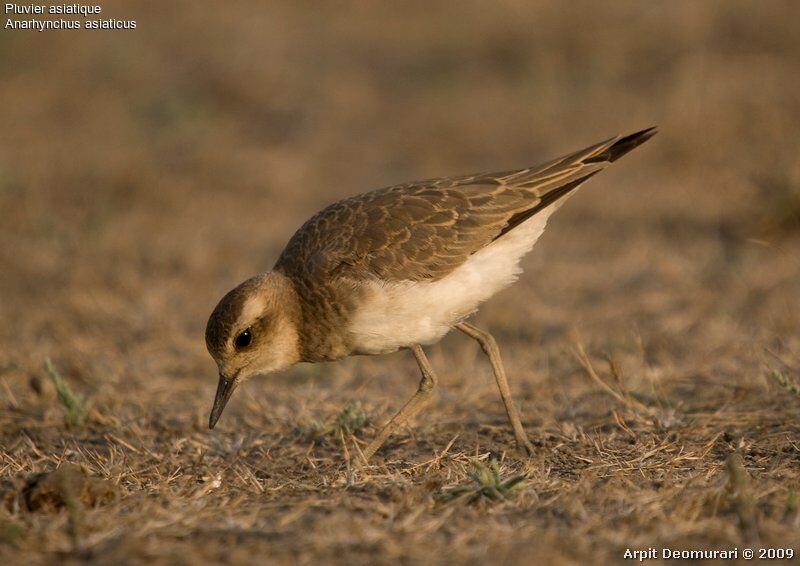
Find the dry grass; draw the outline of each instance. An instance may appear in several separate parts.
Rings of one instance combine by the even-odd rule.
[[[420,562],[603,562],[620,559],[625,547],[720,548],[749,544],[787,548],[800,540],[800,400],[787,390],[800,381],[800,225],[796,223],[800,176],[800,42],[797,37],[798,6],[793,2],[615,3],[572,2],[412,4],[395,13],[365,4],[327,8],[291,3],[153,2],[134,4],[104,2],[109,17],[139,20],[135,33],[1,33],[2,123],[0,146],[0,561],[30,564],[85,559],[102,563],[293,562],[403,563]],[[516,285],[488,303],[475,320],[495,333],[537,456],[519,459],[490,372],[476,345],[457,335],[428,350],[443,385],[437,400],[360,472],[351,465],[358,450],[414,390],[418,378],[413,360],[402,354],[312,366],[247,384],[236,394],[215,432],[205,428],[217,378],[201,339],[206,317],[224,290],[271,264],[293,229],[322,205],[354,192],[415,178],[512,167],[543,160],[594,141],[656,123],[661,134],[598,178],[557,213]],[[85,401],[85,415],[66,426],[64,390]],[[465,500],[519,477],[512,497]],[[443,502],[442,495],[460,485],[468,496]],[[48,505],[31,504],[46,486]],[[41,365],[49,356],[56,371],[48,375]]]

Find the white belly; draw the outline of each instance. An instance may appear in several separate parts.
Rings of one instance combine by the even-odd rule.
[[[558,206],[550,206],[497,240],[474,254],[463,264],[447,276],[435,282],[416,282],[408,281],[389,283],[372,282],[367,289],[366,299],[352,318],[348,329],[355,353],[368,354],[388,353],[413,344],[431,344],[437,342],[456,324],[474,312],[480,304],[515,281],[521,270],[519,266],[520,259],[531,249],[544,230],[548,218]]]

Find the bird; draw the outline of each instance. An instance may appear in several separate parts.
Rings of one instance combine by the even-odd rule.
[[[224,295],[208,319],[205,335],[206,346],[217,366],[219,378],[208,425],[213,430],[234,390],[251,377],[283,371],[300,362],[336,361],[352,355],[379,355],[406,349],[414,356],[422,375],[416,392],[360,453],[365,464],[398,428],[419,412],[436,391],[439,379],[422,349],[439,341],[454,328],[477,342],[490,363],[518,449],[529,456],[535,453],[510,390],[497,342],[491,334],[467,321],[481,304],[519,278],[521,258],[530,251],[543,232],[550,216],[585,182],[657,133],[656,126],[624,136],[617,136],[537,166],[502,172],[443,177],[392,186],[352,196],[331,204],[307,220],[290,239],[271,271],[254,275]]]

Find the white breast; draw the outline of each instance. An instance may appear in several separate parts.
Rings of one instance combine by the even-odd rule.
[[[559,206],[550,206],[497,240],[474,254],[463,264],[447,276],[435,282],[414,282],[408,281],[391,283],[371,282],[366,293],[366,299],[351,320],[348,330],[356,353],[367,354],[387,353],[414,344],[431,344],[437,342],[456,324],[474,312],[480,304],[515,281],[520,271],[519,260],[531,249],[543,232],[548,218]]]

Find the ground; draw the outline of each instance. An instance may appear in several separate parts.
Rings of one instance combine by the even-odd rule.
[[[104,2],[106,17],[138,20],[136,31],[4,31],[0,36],[0,219],[0,561],[29,564],[87,560],[100,563],[431,562],[575,563],[621,561],[626,549],[796,548],[800,535],[800,399],[788,389],[800,380],[800,47],[797,3],[728,1],[695,3],[588,2],[412,3],[401,10],[361,3],[325,7],[295,2],[222,4],[207,2]],[[437,399],[384,447],[364,471],[352,467],[357,451],[414,391],[419,375],[408,353],[309,366],[250,382],[237,391],[215,431],[206,428],[217,375],[202,341],[206,318],[221,295],[244,278],[270,267],[295,228],[320,207],[346,195],[412,179],[523,166],[654,124],[661,133],[594,179],[554,215],[516,284],[487,303],[472,321],[496,335],[536,455],[518,456],[491,373],[476,344],[454,333],[427,351],[443,382]],[[493,489],[492,461],[502,482],[517,481],[512,489]],[[484,477],[481,490],[468,474]]]

